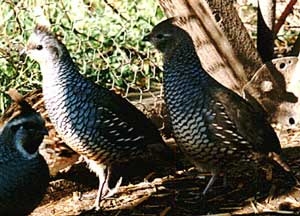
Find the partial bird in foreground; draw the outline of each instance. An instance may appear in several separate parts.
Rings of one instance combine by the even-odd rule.
[[[79,73],[79,69],[73,61],[66,47],[51,33],[47,27],[37,25],[34,30],[28,41],[25,51],[30,57],[39,63],[43,78],[42,85],[45,105],[50,119],[59,134],[67,144],[75,151],[84,157],[91,170],[95,172],[99,178],[99,187],[95,204],[96,209],[100,208],[99,202],[103,198],[113,195],[121,183],[122,177],[111,191],[108,185],[112,164],[118,163],[127,162],[137,158],[147,158],[151,160],[158,157],[162,160],[172,159],[173,153],[171,149],[164,143],[157,129],[147,117],[127,100],[100,86],[86,79]]]
[[[273,159],[287,171],[291,170],[280,156],[282,152],[279,140],[276,134],[262,113],[258,112],[252,105],[239,96],[216,81],[204,70],[197,55],[192,39],[187,32],[180,28],[174,23],[181,17],[175,17],[166,20],[155,26],[149,35],[144,38],[145,41],[149,41],[163,54],[164,60],[164,77],[163,81],[164,93],[164,97],[171,120],[176,141],[179,147],[191,162],[200,170],[204,169],[212,172],[212,177],[202,193],[205,194],[215,181],[218,174],[223,173],[237,166],[247,165],[253,161],[265,158]]]
[[[71,149],[65,144],[56,131],[52,123],[49,118],[46,108],[45,108],[43,96],[41,87],[36,89],[34,89],[23,95],[23,99],[37,112],[41,115],[45,122],[45,125],[48,131],[48,135],[45,136],[43,140],[43,147],[40,152],[46,160],[48,165],[51,176],[54,176],[60,172],[60,171],[76,162],[78,158],[78,154]],[[20,105],[16,102],[12,102],[5,110],[1,118],[0,126],[9,119],[13,116],[19,112]]]
[[[28,215],[41,201],[46,191],[49,181],[49,170],[45,160],[38,152],[38,148],[42,142],[43,138],[47,133],[44,122],[40,115],[34,111],[28,103],[24,101],[22,97],[15,91],[10,91],[9,94],[13,100],[19,104],[19,111],[13,116],[5,122],[1,129],[0,140],[0,215]]]

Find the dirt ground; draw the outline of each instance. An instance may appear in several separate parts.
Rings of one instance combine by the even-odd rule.
[[[125,165],[115,168],[113,173],[117,174],[112,180],[116,181],[119,176],[123,176],[123,182],[117,193],[112,197],[101,201],[101,211],[94,211],[93,206],[98,186],[98,180],[94,173],[90,172],[84,162],[80,160],[79,156],[67,149],[59,150],[45,147],[41,151],[48,161],[53,176],[49,185],[48,191],[40,205],[32,212],[31,216],[64,216],[79,215],[120,216],[125,215],[142,216],[157,216],[172,215],[177,216],[194,215],[216,215],[220,216],[241,215],[300,215],[300,187],[291,176],[285,173],[277,167],[273,168],[273,173],[265,169],[251,170],[242,170],[227,177],[227,187],[223,187],[223,178],[219,178],[205,197],[200,195],[210,178],[210,173],[198,173],[179,153],[175,166],[166,167],[160,164],[156,165],[138,162],[134,162],[130,165]],[[277,131],[280,136],[283,153],[295,176],[300,180],[300,141],[299,130],[290,129],[285,131]]]
[[[66,156],[57,156],[55,163],[51,170],[60,169],[53,178],[43,201],[30,216],[53,215],[57,216],[84,215],[106,215],[113,216],[126,215],[145,216],[184,215],[250,215],[254,214],[263,215],[294,215],[300,213],[300,188],[291,176],[285,173],[279,167],[273,167],[273,174],[263,169],[254,170],[243,170],[228,176],[227,181],[227,187],[223,187],[223,178],[220,177],[206,196],[202,198],[201,193],[210,178],[210,173],[199,173],[179,154],[173,167],[167,167],[157,164],[153,165],[146,162],[134,162],[130,165],[123,165],[119,167],[115,167],[113,172],[119,175],[112,178],[112,183],[117,180],[119,176],[123,176],[123,182],[117,193],[112,197],[101,201],[101,210],[96,212],[93,208],[94,201],[97,192],[98,180],[95,175],[88,170],[85,163],[80,160],[77,155],[69,152]],[[284,141],[284,155],[296,176],[300,178],[299,166],[300,162],[300,148],[298,144],[297,133],[293,131],[286,131],[281,137]]]

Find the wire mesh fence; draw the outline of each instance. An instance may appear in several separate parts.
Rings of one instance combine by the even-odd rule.
[[[161,102],[162,90],[161,86],[162,76],[160,55],[151,45],[142,42],[143,36],[151,30],[154,25],[165,17],[157,1],[153,0],[105,0],[101,1],[91,0],[57,1],[53,0],[42,1],[34,0],[4,0],[0,6],[0,109],[2,113],[7,106],[8,100],[4,92],[10,88],[17,88],[22,94],[41,87],[41,74],[37,63],[19,54],[37,22],[51,23],[51,31],[56,33],[67,47],[84,76],[103,86],[116,91],[133,102],[139,102],[140,108],[144,109],[145,101],[161,113]],[[252,16],[240,15],[246,24],[245,17],[252,21],[247,25],[253,35],[255,35],[253,13],[255,16],[255,7],[247,5],[247,10]],[[243,9],[241,5],[239,11]]]
[[[37,63],[19,54],[26,42],[36,23],[50,23],[52,31],[56,33],[67,47],[72,57],[79,67],[81,72],[88,78],[101,85],[114,90],[126,97],[130,96],[130,100],[141,101],[144,97],[150,97],[154,102],[160,94],[156,92],[161,90],[161,83],[162,75],[159,65],[160,55],[142,41],[143,36],[157,23],[163,18],[163,13],[160,8],[157,1],[140,0],[110,1],[100,1],[92,0],[88,1],[78,0],[73,1],[53,0],[42,1],[28,0],[15,1],[11,0],[5,0],[0,6],[0,78],[1,82],[0,89],[0,108],[2,113],[8,102],[4,92],[10,88],[17,88],[20,92],[25,93],[41,86],[41,76]]]

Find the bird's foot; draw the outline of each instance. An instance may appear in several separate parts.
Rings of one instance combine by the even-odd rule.
[[[120,178],[114,187],[111,190],[109,187],[103,188],[99,188],[95,202],[93,208],[97,211],[99,211],[101,208],[101,204],[100,206],[101,201],[110,197],[117,193],[120,186],[122,182],[122,177],[120,177]]]
[[[102,195],[102,199],[105,199],[110,197],[117,193],[120,186],[122,182],[122,177],[120,177],[116,184],[114,188],[110,189],[109,190],[109,187],[107,192],[103,197]]]
[[[92,208],[93,209],[96,211],[99,211],[101,208],[100,203],[100,199],[98,203],[97,198]]]

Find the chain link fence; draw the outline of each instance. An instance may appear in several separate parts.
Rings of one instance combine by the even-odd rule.
[[[19,54],[24,47],[28,38],[37,22],[51,23],[51,30],[56,33],[66,46],[79,67],[82,74],[97,83],[123,95],[149,115],[161,118],[165,116],[161,102],[162,92],[161,84],[162,76],[160,55],[150,44],[142,42],[143,36],[149,32],[156,23],[165,18],[157,0],[104,0],[100,1],[94,0],[48,0],[44,1],[34,0],[4,0],[0,6],[0,109],[2,115],[8,104],[8,98],[4,92],[10,88],[15,88],[24,94],[37,88],[41,88],[41,74],[37,63]],[[255,7],[245,3],[237,8],[251,34],[255,34]],[[296,34],[287,34],[279,33],[278,38],[282,41],[294,41],[289,38]],[[293,18],[297,18],[299,14],[295,12]],[[289,23],[294,23],[289,17]],[[153,110],[156,115],[150,115]],[[159,120],[158,127],[163,122]],[[250,14],[245,15],[245,11]]]
[[[7,97],[4,92],[10,88],[16,88],[23,94],[37,88],[41,88],[41,75],[38,64],[28,58],[19,55],[34,27],[37,22],[50,22],[52,31],[56,33],[67,47],[74,60],[78,65],[82,74],[97,83],[115,91],[132,100],[141,102],[145,97],[154,102],[161,96],[161,86],[162,74],[159,65],[161,61],[160,56],[150,45],[142,42],[143,36],[149,32],[156,23],[163,19],[163,13],[158,5],[158,1],[140,0],[111,1],[81,0],[68,1],[58,0],[37,1],[33,0],[5,0],[0,6],[0,77],[1,83],[0,88],[0,107],[2,114],[7,104]]]

